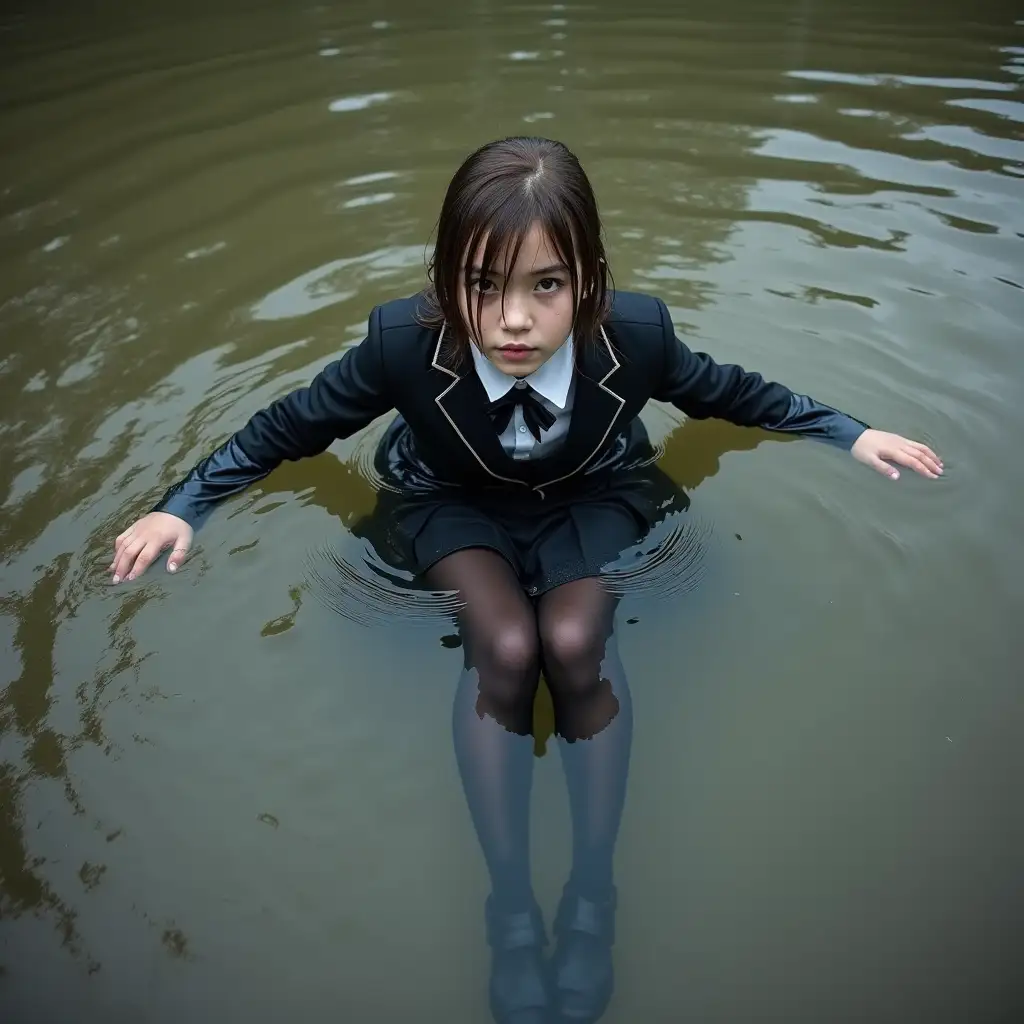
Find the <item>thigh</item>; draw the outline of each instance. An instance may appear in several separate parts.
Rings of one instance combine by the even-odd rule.
[[[536,629],[536,619],[533,607],[523,590],[515,570],[504,556],[489,548],[464,548],[442,558],[429,568],[424,575],[425,582],[433,589],[458,592],[462,608],[458,615],[461,623],[473,626],[490,626],[495,629],[505,624],[529,622],[531,629]]]

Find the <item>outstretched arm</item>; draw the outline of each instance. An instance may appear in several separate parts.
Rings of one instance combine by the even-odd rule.
[[[246,425],[166,491],[154,509],[117,538],[111,569],[114,583],[140,575],[162,551],[172,548],[167,569],[174,571],[190,548],[194,531],[218,503],[263,478],[284,460],[295,460],[323,452],[334,440],[348,437],[394,407],[382,357],[382,337],[376,311],[371,316],[368,338],[319,372],[309,386],[295,390],[253,415]]]
[[[368,338],[320,371],[309,385],[291,392],[259,411],[221,447],[198,463],[189,474],[166,492],[153,510],[171,513],[196,527],[218,502],[239,492],[268,474],[284,460],[296,460],[322,453],[333,441],[352,435],[394,406],[383,365],[381,333],[372,320]]]
[[[900,474],[887,462],[896,462],[932,479],[942,474],[942,463],[929,447],[897,435],[880,431],[808,396],[796,394],[779,383],[765,381],[760,374],[748,372],[738,365],[717,364],[708,354],[694,352],[675,336],[666,308],[660,302],[663,321],[664,357],[654,394],[655,399],[670,402],[689,416],[698,419],[716,417],[744,426],[758,426],[768,430],[797,434],[830,442],[849,451],[860,461],[895,480]]]

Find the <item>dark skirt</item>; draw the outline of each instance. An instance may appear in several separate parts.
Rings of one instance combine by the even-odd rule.
[[[533,492],[511,487],[475,494],[466,489],[427,491],[406,489],[389,469],[388,449],[395,451],[392,430],[381,439],[376,462],[384,486],[372,513],[352,526],[354,534],[370,542],[385,563],[422,581],[425,573],[439,560],[462,549],[483,548],[497,552],[510,563],[527,594],[535,596],[576,579],[599,576],[628,549],[645,540],[651,529],[672,513],[686,509],[690,502],[684,491],[656,466],[645,432],[637,445],[637,423],[622,444],[632,452],[628,464],[592,479],[581,473],[578,488],[542,498]],[[648,458],[636,458],[637,449],[646,446]]]

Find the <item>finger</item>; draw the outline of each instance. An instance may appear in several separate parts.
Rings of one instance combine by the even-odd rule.
[[[134,535],[130,534],[122,534],[114,543],[114,559],[116,562],[118,557],[124,549],[125,545],[129,543]]]
[[[904,450],[909,454],[919,459],[931,472],[937,476],[943,474],[943,467],[940,461],[932,454],[927,451],[912,448],[908,448]]]
[[[109,568],[113,569],[124,546],[132,536],[135,527],[132,527],[122,533],[115,539],[114,546],[114,558]]]
[[[135,524],[132,524],[115,538],[115,545],[119,544],[133,533],[135,529]]]
[[[112,582],[117,583],[128,576],[138,554],[145,546],[145,540],[137,537],[128,541],[123,548],[115,561]]]
[[[185,536],[179,535],[175,541],[175,546],[172,550],[168,559],[167,568],[169,572],[175,572],[178,568],[187,558],[190,547],[189,539]]]
[[[898,480],[900,475],[898,471],[887,463],[877,456],[871,455],[868,459],[867,464],[883,475],[888,477],[893,480]]]
[[[934,451],[927,446],[916,442],[910,442],[909,447],[914,450],[937,468],[941,470],[944,466],[943,461],[938,457]]]
[[[914,453],[906,450],[897,450],[888,456],[894,461],[905,467],[912,469],[920,475],[930,478],[937,478],[938,474],[928,467],[921,458]]]
[[[134,564],[131,568],[127,577],[128,580],[132,580],[142,575],[153,561],[160,553],[162,547],[159,541],[150,540],[139,553],[135,560]]]

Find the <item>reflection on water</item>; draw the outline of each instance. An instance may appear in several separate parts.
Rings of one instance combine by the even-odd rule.
[[[107,586],[111,539],[179,475],[259,408],[359,340],[372,305],[418,289],[442,192],[458,161],[485,138],[529,129],[564,138],[582,155],[599,191],[618,286],[659,292],[688,341],[940,449],[949,471],[936,488],[875,481],[830,450],[651,409],[644,414],[663,467],[693,502],[648,548],[646,576],[620,565],[620,644],[634,692],[637,730],[618,862],[617,1020],[1007,1020],[1021,1000],[1012,939],[1021,924],[1013,900],[1024,834],[1010,780],[1020,773],[1019,629],[1024,548],[1019,529],[1024,260],[1024,26],[1005,6],[922,12],[912,5],[791,0],[708,8],[673,2],[509,5],[463,0],[438,11],[406,2],[299,5],[211,0],[200,13],[166,5],[7,5],[0,22],[0,542],[0,1007],[5,1021],[277,1019],[285,1008],[370,1020],[432,1013],[448,1021],[487,1019],[482,921],[485,876],[459,791],[447,725],[459,662],[445,601],[382,575],[379,555],[352,533],[378,497],[371,447],[383,423],[310,462],[285,465],[203,528],[195,556],[172,581],[157,570],[132,587]],[[564,879],[568,833],[562,785],[538,762],[533,873],[549,913]],[[537,707],[537,754],[552,735],[550,694]]]
[[[253,306],[251,313],[254,320],[271,320],[304,316],[326,307],[352,299],[377,280],[390,278],[396,270],[404,270],[424,264],[425,246],[392,247],[357,257],[336,260],[306,273],[270,293]],[[379,195],[375,197],[364,196],[360,202],[349,200],[344,206],[365,205],[382,200]],[[346,287],[341,289],[336,282],[345,281]]]

